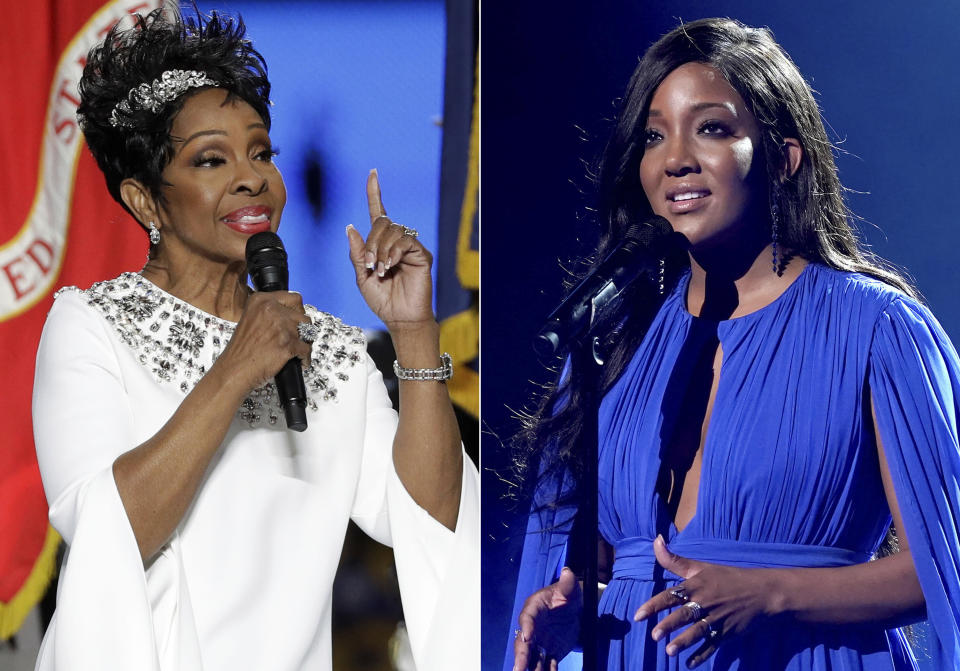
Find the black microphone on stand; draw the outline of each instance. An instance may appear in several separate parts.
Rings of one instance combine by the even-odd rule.
[[[545,360],[569,350],[584,332],[589,332],[604,311],[622,291],[642,273],[652,275],[659,272],[661,257],[669,253],[676,243],[671,225],[665,218],[654,215],[647,221],[629,226],[622,241],[608,255],[563,301],[550,315],[534,340],[534,350]]]
[[[598,424],[597,411],[602,394],[600,387],[603,359],[598,350],[598,343],[604,336],[593,332],[602,324],[607,311],[626,287],[644,273],[651,277],[658,276],[661,269],[660,258],[670,254],[676,241],[670,223],[662,217],[654,216],[646,222],[629,226],[619,244],[564,300],[550,315],[535,339],[534,348],[543,360],[547,360],[559,354],[569,354],[575,368],[581,371],[582,385],[579,407],[583,417],[577,449],[582,456],[583,470],[577,485],[579,502],[573,533],[577,533],[585,553],[582,570],[583,588],[583,614],[580,634],[583,642],[583,670],[598,668],[598,593],[596,588],[598,576],[598,562],[596,542],[598,535]]]
[[[287,264],[287,255],[281,239],[273,232],[266,231],[255,234],[248,239],[246,246],[247,271],[256,290],[268,292],[288,290],[289,278]],[[295,356],[287,362],[275,377],[276,388],[283,408],[288,429],[301,432],[307,428],[306,409],[306,393],[300,359]]]

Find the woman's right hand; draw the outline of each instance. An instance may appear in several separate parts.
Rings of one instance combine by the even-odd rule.
[[[243,395],[272,379],[290,358],[298,357],[306,364],[310,362],[311,346],[300,338],[297,328],[298,323],[311,321],[305,316],[301,294],[294,292],[254,292],[249,297],[234,333],[215,365],[227,374],[230,381],[236,383],[238,389]]]
[[[565,566],[556,582],[534,593],[525,601],[518,618],[518,627],[514,647],[515,658],[513,671],[532,669],[539,671],[556,671],[559,661],[572,650],[578,639],[582,606],[582,590],[573,572]]]

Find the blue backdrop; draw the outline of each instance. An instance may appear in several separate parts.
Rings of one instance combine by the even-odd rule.
[[[505,489],[498,476],[508,463],[502,440],[517,428],[509,410],[523,407],[533,389],[528,381],[547,379],[528,343],[545,316],[559,300],[562,272],[557,260],[575,252],[577,236],[588,228],[579,218],[591,203],[582,161],[593,159],[600,149],[618,98],[645,47],[680,21],[712,16],[731,16],[752,25],[768,25],[816,90],[825,116],[840,147],[838,163],[852,209],[864,219],[860,229],[877,253],[908,269],[955,344],[960,336],[960,316],[955,291],[958,275],[953,259],[960,237],[954,203],[957,177],[952,158],[960,154],[960,135],[954,132],[960,89],[960,76],[955,67],[959,5],[941,1],[906,6],[892,2],[771,2],[726,0],[629,3],[602,1],[591,3],[556,3],[532,7],[524,3],[485,3],[482,20],[482,223],[483,239],[482,368],[484,557],[484,670],[499,669],[506,640],[514,625],[509,618],[525,502],[509,507],[502,499]]]
[[[369,169],[378,168],[386,211],[399,222],[418,229],[425,246],[436,251],[439,185],[445,25],[444,0],[328,0],[298,1],[224,0],[199,3],[202,10],[218,9],[241,14],[248,25],[248,35],[268,62],[274,106],[271,138],[280,151],[277,161],[287,185],[288,199],[279,232],[289,253],[290,287],[301,291],[306,302],[364,328],[383,328],[378,319],[366,307],[356,288],[344,228],[351,223],[365,235],[369,229],[364,185]]]

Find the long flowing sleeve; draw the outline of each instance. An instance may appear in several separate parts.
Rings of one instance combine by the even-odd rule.
[[[73,292],[58,298],[45,326],[38,353],[33,406],[35,438],[43,481],[50,507],[50,521],[70,547],[59,583],[57,612],[38,659],[37,669],[103,670],[176,668],[188,671],[201,668],[199,652],[189,611],[189,599],[164,599],[149,592],[138,547],[113,478],[112,465],[116,457],[135,446],[137,439],[130,420],[129,400],[104,321],[96,317]],[[154,561],[156,578],[172,587],[167,594],[180,592],[182,569],[171,547]],[[171,627],[155,627],[151,599],[158,613],[167,615]]]
[[[371,537],[393,547],[405,621],[417,670],[424,671],[458,668],[479,668],[480,650],[479,627],[479,480],[477,470],[467,455],[463,454],[462,484],[456,529],[451,531],[432,517],[411,498],[397,475],[392,462],[392,446],[397,420],[379,372],[368,358],[367,415],[360,483],[351,518]]]
[[[571,497],[574,487],[573,479],[566,473],[540,479],[536,486],[526,529],[518,572],[515,595],[506,647],[503,667],[504,671],[511,671],[513,667],[514,631],[517,625],[517,619],[525,601],[532,593],[554,582],[558,577],[566,558],[569,538],[577,511]]]
[[[331,669],[331,590],[348,521],[351,517],[371,536],[394,547],[404,608],[418,671],[456,667],[464,659],[479,660],[478,510],[477,471],[465,457],[459,518],[455,532],[443,527],[412,501],[393,470],[391,449],[397,421],[372,360],[364,360],[362,335],[331,316],[308,309],[327,336],[316,341],[311,366],[306,372],[311,403],[308,429],[301,433],[286,430],[270,384],[254,390],[244,399],[187,512],[164,547],[144,566],[112,474],[114,459],[155,435],[227,344],[235,325],[197,310],[134,276],[126,275],[88,290],[61,293],[51,310],[39,348],[34,397],[34,420],[38,457],[53,524],[68,544],[54,621],[44,640],[37,669],[194,671],[242,668]]]
[[[910,548],[926,602],[927,614],[935,637],[930,640],[931,656],[938,668],[960,668],[960,533],[960,442],[958,438],[958,417],[960,413],[960,361],[947,336],[925,308],[905,298],[897,298],[878,318],[871,350],[869,383],[873,398],[878,431],[887,457]]]
[[[512,610],[503,666],[503,671],[512,671],[514,660],[514,640],[518,617],[525,601],[531,594],[556,581],[566,560],[569,540],[578,510],[575,494],[576,486],[575,478],[569,469],[554,470],[545,465],[555,459],[558,446],[551,440],[543,449],[537,471],[538,476],[532,491],[531,502],[517,576],[514,602]],[[555,415],[569,402],[569,389],[565,388],[571,372],[571,358],[565,360],[557,385],[563,390],[553,402],[550,414]]]

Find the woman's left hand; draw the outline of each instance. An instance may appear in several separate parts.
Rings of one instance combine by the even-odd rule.
[[[688,668],[694,668],[711,656],[725,640],[740,634],[757,621],[771,616],[776,613],[774,605],[777,592],[775,588],[776,569],[739,568],[688,559],[670,552],[662,538],[658,536],[654,543],[654,553],[661,567],[685,579],[674,587],[655,595],[636,611],[635,620],[639,621],[653,616],[660,611],[676,609],[655,626],[651,634],[654,640],[659,640],[684,627],[683,631],[672,639],[666,648],[667,654],[673,656],[693,645],[700,643],[700,647],[688,661]],[[703,611],[697,619],[694,607],[680,607],[686,603],[697,603]]]
[[[382,203],[377,172],[372,170],[368,177],[366,189],[371,229],[366,241],[352,225],[347,227],[351,258],[356,274],[357,284],[366,302],[391,332],[408,328],[414,329],[435,321],[432,305],[431,253],[404,227],[394,222],[387,216]]]

